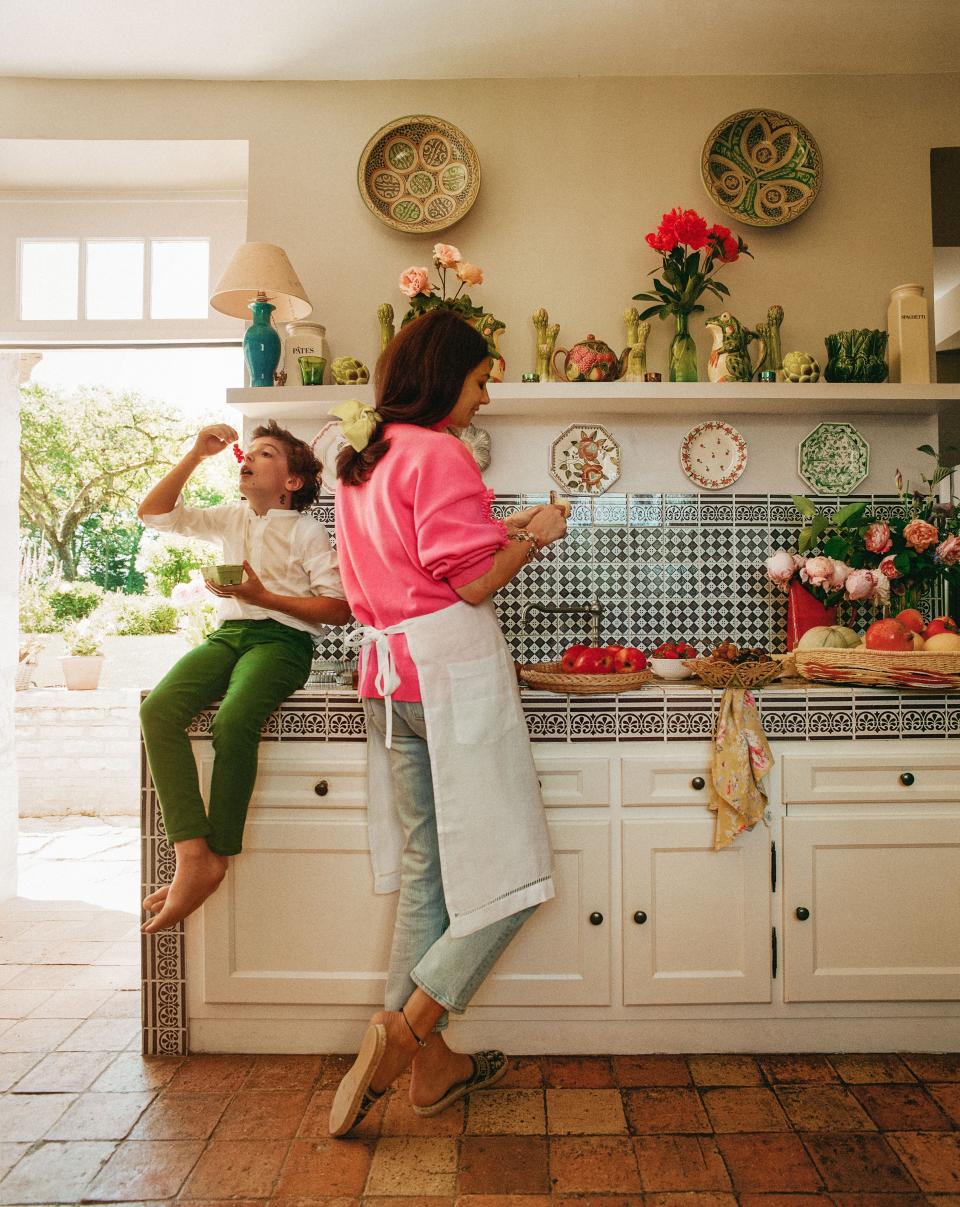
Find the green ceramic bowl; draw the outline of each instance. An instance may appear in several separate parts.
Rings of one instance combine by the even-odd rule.
[[[203,568],[203,574],[205,579],[220,585],[237,585],[241,583],[243,575],[243,566],[239,564],[222,564]]]

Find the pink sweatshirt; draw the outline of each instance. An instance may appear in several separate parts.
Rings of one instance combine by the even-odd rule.
[[[455,589],[472,581],[489,571],[494,553],[508,543],[505,525],[490,515],[493,492],[485,488],[475,461],[466,446],[450,434],[407,424],[390,423],[384,428],[391,445],[366,482],[356,487],[336,483],[336,532],[340,574],[350,607],[359,623],[383,629],[407,619],[439,610],[461,601]],[[401,683],[393,699],[413,702],[421,699],[418,677],[402,633],[388,638]],[[361,669],[360,696],[379,697],[374,682],[377,669],[376,652],[369,646]]]

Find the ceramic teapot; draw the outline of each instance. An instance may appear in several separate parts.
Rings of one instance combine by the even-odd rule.
[[[570,349],[557,348],[553,358],[555,369],[560,379],[572,382],[599,382],[616,380],[620,374],[619,358],[612,348],[603,341],[598,339],[591,333],[582,341],[573,345]],[[557,357],[564,356],[562,369],[557,366]]]

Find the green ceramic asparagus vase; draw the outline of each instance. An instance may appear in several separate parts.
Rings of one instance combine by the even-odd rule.
[[[669,364],[669,382],[695,382],[699,381],[698,370],[698,359],[696,345],[688,329],[689,315],[685,312],[675,312],[676,332],[670,345]]]

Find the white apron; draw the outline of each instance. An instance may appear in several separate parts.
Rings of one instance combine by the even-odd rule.
[[[461,602],[380,630],[365,626],[349,639],[364,655],[374,645],[378,660],[377,689],[383,693],[387,719],[387,744],[368,734],[369,832],[376,893],[393,892],[400,888],[400,865],[404,839],[393,800],[388,749],[392,734],[392,695],[399,683],[386,635],[403,632],[419,678],[431,767],[444,895],[452,936],[460,937],[554,896],[551,852],[541,796],[511,657],[491,601],[475,606]]]

